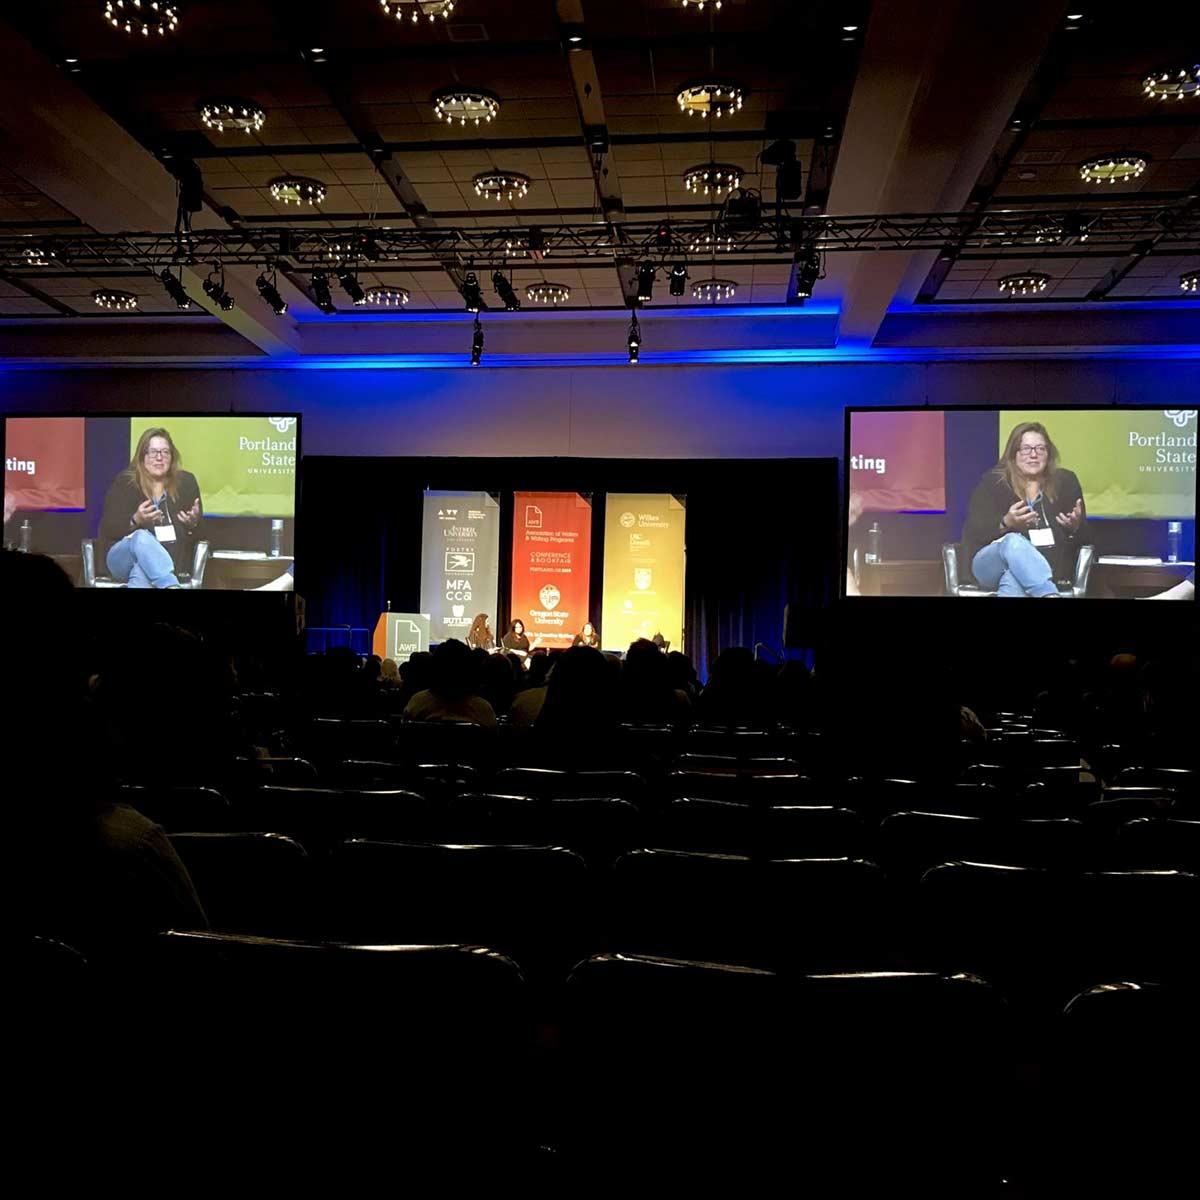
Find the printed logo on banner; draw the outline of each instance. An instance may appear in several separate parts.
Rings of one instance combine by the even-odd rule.
[[[542,529],[543,513],[539,506],[530,504],[525,507],[525,528]]]
[[[1170,420],[1177,428],[1183,429],[1189,423],[1197,418],[1198,410],[1164,410],[1164,416]]]
[[[622,513],[619,519],[623,528],[632,528],[636,523],[636,517],[634,513],[626,511]]]
[[[651,587],[652,575],[651,568],[647,567],[635,567],[634,572],[634,584],[637,589],[643,591],[647,590]]]
[[[453,521],[457,519],[458,509],[438,509],[437,516],[439,520],[449,521]]]
[[[279,433],[283,434],[287,432],[292,426],[296,424],[297,418],[293,416],[288,417],[284,416],[278,417],[269,417],[268,421]]]
[[[475,553],[463,551],[446,551],[444,558],[444,569],[447,574],[469,575],[475,573]]]
[[[552,610],[556,608],[561,598],[561,594],[558,588],[551,584],[543,586],[540,590],[539,598],[544,610]]]
[[[451,610],[452,616],[456,618],[463,618],[465,614],[465,606],[461,604],[453,604]]]
[[[472,510],[468,509],[468,520],[482,520],[486,519],[487,513],[481,510]]]
[[[630,535],[629,542],[630,551],[639,551],[648,550],[651,545],[651,540],[643,534],[636,532]]]

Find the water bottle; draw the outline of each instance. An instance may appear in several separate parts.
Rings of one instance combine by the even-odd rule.
[[[272,519],[270,529],[269,557],[279,557],[281,552],[281,544],[283,524],[282,519]]]
[[[881,531],[877,522],[873,523],[867,535],[867,544],[865,556],[865,562],[869,564],[877,564],[882,561],[881,552]]]
[[[20,526],[19,535],[19,544],[18,549],[22,552],[29,553],[31,549],[31,524],[29,520],[25,519]]]
[[[1182,525],[1181,521],[1168,521],[1167,543],[1168,547],[1167,562],[1175,563],[1179,561],[1180,552],[1181,530]]]

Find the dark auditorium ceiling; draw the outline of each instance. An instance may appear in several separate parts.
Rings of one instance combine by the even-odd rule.
[[[1193,309],[1179,276],[1200,266],[1200,94],[1158,102],[1142,94],[1145,75],[1161,66],[1200,60],[1200,6],[1150,6],[1143,17],[1128,5],[1011,3],[1007,21],[971,2],[726,0],[719,11],[673,0],[456,0],[449,20],[395,21],[373,0],[182,2],[178,30],[144,38],[109,27],[100,0],[42,0],[3,8],[0,37],[31,57],[0,90],[0,238],[24,237],[35,250],[51,235],[171,231],[140,179],[166,180],[189,159],[201,169],[205,207],[195,226],[235,231],[373,229],[396,234],[463,231],[467,252],[410,253],[356,264],[360,286],[406,289],[405,313],[463,313],[462,272],[478,271],[489,310],[499,308],[489,277],[500,266],[518,293],[542,278],[570,288],[566,310],[623,310],[636,292],[635,269],[653,225],[667,225],[680,236],[661,263],[687,256],[689,288],[674,298],[662,273],[644,311],[696,308],[689,282],[710,276],[737,281],[736,309],[797,305],[795,245],[778,236],[741,237],[728,253],[697,248],[692,238],[725,229],[721,202],[685,189],[682,173],[708,161],[740,167],[742,187],[758,191],[764,218],[838,218],[876,214],[967,213],[945,244],[827,251],[809,306],[840,308],[844,326],[870,341],[891,312],[1095,311],[1119,300]],[[9,239],[0,268],[0,323],[22,323],[216,321],[219,312],[176,309],[150,268],[117,254],[81,262],[16,255]],[[269,353],[270,323],[320,324],[304,254],[277,261],[290,316],[228,323]],[[451,84],[483,89],[502,104],[494,122],[461,126],[438,119],[431,97]],[[743,107],[716,120],[685,116],[675,98],[683,84],[729,80],[744,89]],[[204,97],[247,97],[266,110],[259,132],[216,131],[203,124],[196,103]],[[537,230],[553,240],[543,262],[518,253],[477,257],[472,238],[497,230]],[[1146,162],[1137,178],[1107,186],[1082,181],[1080,163],[1105,154],[1139,154]],[[978,236],[978,222],[993,213],[1063,216],[1041,237]],[[759,157],[776,143],[793,143],[801,174],[799,196],[776,204],[776,170]],[[267,186],[283,174],[315,178],[327,189],[319,206],[284,205]],[[528,176],[529,193],[500,201],[476,194],[473,179],[491,170]],[[110,201],[87,160],[104,145],[104,166],[148,206]],[[600,253],[554,242],[555,231],[591,227],[626,250]],[[98,310],[91,293],[107,286],[137,295],[136,314]],[[1025,271],[1049,276],[1034,297],[1002,294],[999,277]],[[225,263],[244,309],[261,267]],[[1084,236],[1099,215],[1122,209],[1120,234]],[[336,322],[362,313],[335,284]],[[33,100],[28,117],[18,105],[21,86]]]

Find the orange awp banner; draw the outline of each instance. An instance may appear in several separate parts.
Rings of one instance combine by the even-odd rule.
[[[9,417],[5,427],[5,495],[15,501],[15,509],[26,511],[81,510],[85,508],[84,447],[84,418],[25,418]]]
[[[575,492],[519,492],[515,494],[510,619],[523,621],[532,646],[538,641],[549,649],[569,647],[574,637],[589,620],[590,560],[592,510],[590,500]]]

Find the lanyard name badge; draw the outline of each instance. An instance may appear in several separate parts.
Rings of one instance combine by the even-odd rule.
[[[159,543],[174,543],[177,539],[176,530],[170,518],[166,502],[166,495],[158,499],[152,501],[159,512],[163,514],[166,519],[165,523],[154,525],[154,531]]]
[[[1029,532],[1030,539],[1033,545],[1040,548],[1045,548],[1053,546],[1055,542],[1053,529],[1050,525],[1045,510],[1044,496],[1039,495],[1035,503],[1040,509],[1040,525]]]

